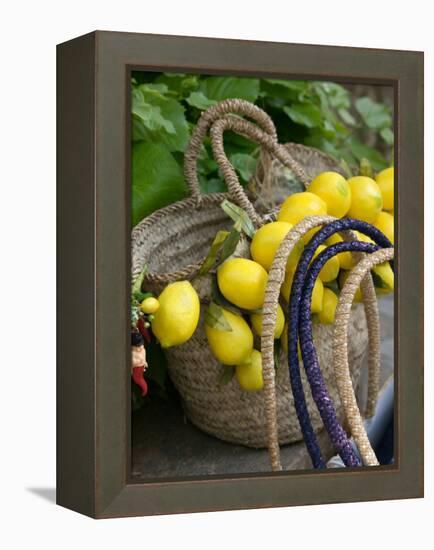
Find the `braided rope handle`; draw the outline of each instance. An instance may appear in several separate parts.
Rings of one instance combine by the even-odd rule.
[[[252,103],[239,99],[228,99],[219,102],[206,110],[202,113],[192,133],[191,137],[184,154],[184,176],[192,197],[199,203],[202,197],[197,172],[197,161],[205,138],[209,130],[213,123],[222,117],[229,114],[234,114],[246,116],[253,120],[267,133],[275,139],[277,139],[276,129],[272,120],[267,113]]]
[[[230,194],[236,199],[238,204],[247,211],[253,222],[257,225],[262,225],[265,221],[257,212],[245,192],[239,181],[238,175],[229,161],[224,150],[223,135],[226,130],[231,130],[238,134],[259,144],[287,167],[292,170],[307,188],[310,181],[304,170],[292,157],[288,151],[283,145],[279,144],[274,136],[271,136],[253,124],[245,120],[231,116],[226,116],[213,123],[210,130],[212,147],[215,159],[219,166],[227,184]]]
[[[346,414],[352,435],[357,445],[364,464],[368,466],[380,465],[369,441],[359,409],[351,379],[348,362],[348,327],[352,304],[357,289],[362,281],[374,266],[394,258],[394,248],[385,248],[365,256],[351,271],[342,289],[336,311],[333,339],[333,363],[335,378],[340,399]]]
[[[368,340],[368,379],[367,398],[365,408],[365,418],[371,418],[374,414],[378,398],[380,381],[380,320],[377,297],[371,273],[367,272],[360,284],[364,308],[367,320]],[[357,234],[352,231],[345,231],[340,234],[347,241],[357,240]],[[366,256],[366,254],[358,252],[351,252],[356,265]]]
[[[307,178],[302,168],[292,158],[286,149],[278,144],[276,131],[273,121],[266,112],[252,103],[239,99],[228,99],[219,102],[202,113],[193,132],[184,154],[184,172],[185,178],[191,197],[185,201],[190,201],[193,208],[199,205],[214,202],[216,195],[205,195],[201,193],[197,171],[197,162],[205,138],[209,130],[222,119],[233,121],[237,120],[240,124],[234,127],[234,131],[243,131],[245,136],[264,145],[269,151],[275,151],[277,156],[283,163],[294,171],[307,184]],[[263,221],[247,197],[239,181],[235,171],[227,158],[223,148],[223,139],[222,134],[226,126],[230,128],[230,123],[225,122],[211,133],[217,137],[211,137],[213,152],[217,152],[219,165],[222,169],[231,197],[248,212],[255,225],[261,225]],[[148,282],[161,283],[169,282],[174,278],[190,278],[198,272],[200,262],[169,274],[146,273],[145,278]],[[153,224],[158,216],[158,211],[152,217],[144,220],[133,230],[133,237],[140,240],[140,235],[145,232],[147,227]],[[182,210],[187,206],[187,202],[174,203],[164,208],[164,215]],[[254,120],[256,124],[249,122],[233,115],[242,115]],[[213,143],[214,138],[217,142]]]
[[[191,194],[199,204],[203,197],[201,193],[197,173],[197,162],[206,134],[210,130],[212,148],[216,160],[222,172],[230,194],[239,205],[247,211],[255,225],[260,225],[264,222],[248,198],[233,167],[229,161],[224,150],[223,141],[223,132],[229,129],[261,145],[295,173],[306,187],[310,181],[302,167],[293,159],[287,149],[278,143],[275,126],[268,114],[257,106],[247,101],[239,99],[229,99],[220,102],[203,112],[194,130],[184,155],[184,175]],[[249,117],[257,123],[255,124],[234,115],[241,115]]]
[[[268,440],[268,448],[272,471],[282,471],[278,433],[274,359],[274,334],[280,290],[285,276],[287,259],[301,238],[312,229],[336,220],[336,218],[329,216],[313,216],[306,218],[294,226],[286,235],[282,241],[275,255],[268,277],[265,293],[263,311],[261,346],[263,376],[264,386],[263,390]],[[371,275],[368,273],[361,282],[363,300],[368,327],[368,334],[379,334],[379,320],[378,307],[373,306],[374,301],[376,306],[376,295]],[[378,380],[379,358],[380,354],[379,343],[376,338],[369,338],[369,356],[373,358],[370,362],[369,373],[368,394],[375,403],[378,392]],[[351,231],[344,231],[345,239],[357,240],[357,236]],[[357,257],[365,256],[357,252]]]

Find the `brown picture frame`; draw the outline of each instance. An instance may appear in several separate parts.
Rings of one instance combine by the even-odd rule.
[[[390,499],[423,497],[423,53],[415,52],[108,32],[97,31],[59,45],[57,50],[58,190],[58,343],[57,382],[57,503],[73,510],[97,518]],[[391,466],[320,471],[296,471],[151,481],[137,485],[130,478],[131,455],[129,311],[130,295],[130,198],[129,77],[133,69],[329,80],[393,86],[395,97],[395,176],[397,224],[395,271],[398,275],[395,296],[395,463]]]

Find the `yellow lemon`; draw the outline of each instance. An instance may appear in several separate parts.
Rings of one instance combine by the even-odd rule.
[[[346,179],[340,174],[336,172],[328,171],[330,172],[324,172],[315,177],[309,186],[308,191],[317,195],[327,204],[327,213],[338,218],[341,218],[347,214],[351,204],[351,191]]]
[[[281,207],[277,217],[278,221],[282,221],[290,223],[294,225],[303,219],[307,216],[322,215],[327,215],[327,205],[321,198],[314,194],[309,192],[301,192],[290,195],[284,202]]]
[[[173,346],[182,344],[189,340],[196,329],[199,320],[200,310],[200,304],[198,295],[189,281],[179,281],[167,285],[158,298],[159,306],[155,313],[152,323],[152,330],[163,348],[167,348]]]
[[[325,324],[333,324],[335,317],[335,313],[338,302],[338,298],[334,292],[330,288],[325,287],[324,289],[322,310],[318,314],[318,319],[320,323]]]
[[[289,303],[290,292],[291,290],[294,273],[294,270],[290,269],[289,268],[286,272],[284,280],[282,284],[280,292],[283,297],[285,301]]]
[[[252,392],[261,390],[263,388],[262,365],[262,359],[261,354],[258,350],[253,350],[248,360],[236,366],[235,374],[239,384],[243,390]]]
[[[336,279],[338,275],[340,266],[339,260],[336,255],[327,261],[319,273],[319,278],[324,282],[330,282]],[[320,253],[326,249],[326,245],[319,245],[313,257],[316,258]]]
[[[285,322],[285,318],[284,313],[279,303],[277,309],[277,315],[274,333],[274,338],[277,339],[281,336],[284,326]],[[262,314],[252,314],[250,317],[252,325],[256,333],[260,336],[262,335]]]
[[[323,301],[324,287],[322,281],[318,278],[317,278],[314,286],[312,294],[311,307],[311,313],[319,313],[322,309],[323,305]]]
[[[390,240],[393,245],[394,241],[394,216],[387,212],[380,212],[373,225],[377,228]]]
[[[156,298],[152,297],[147,297],[149,298],[146,298],[141,302],[140,307],[141,311],[146,314],[152,314],[156,312],[159,308],[160,306],[159,302]]]
[[[323,292],[323,284],[319,277],[318,277],[315,282],[312,294],[311,309],[311,313],[317,313],[322,310]],[[281,288],[281,294],[285,301],[289,303],[290,294],[294,273],[293,271],[287,271],[285,277],[284,281]]]
[[[342,252],[337,255],[339,262],[341,268],[349,270],[354,266],[354,261],[351,252]],[[326,243],[329,245],[336,244],[343,241],[343,239],[337,232],[327,239]]]
[[[345,283],[345,282],[349,275],[350,271],[342,269],[339,274],[338,279],[339,284],[339,288],[342,289]],[[356,292],[354,298],[354,303],[358,303],[362,301],[362,293],[360,287],[356,290]]]
[[[249,259],[239,258],[234,258],[226,261],[217,269],[217,279],[219,288],[224,297],[229,301],[239,307],[248,310],[253,310],[261,308],[263,304],[266,284],[267,282],[267,273],[263,267],[258,263]]]
[[[348,181],[351,191],[351,205],[347,215],[348,217],[363,220],[370,223],[373,223],[383,207],[383,201],[380,189],[377,183],[371,178],[364,176],[356,176],[349,179]]]
[[[363,233],[358,231],[355,231],[356,234],[358,238],[358,240],[369,243],[374,244],[376,243],[369,237]]]
[[[378,173],[375,179],[380,189],[382,195],[383,201],[383,208],[386,210],[394,210],[394,167],[390,167],[385,169]]]
[[[388,261],[373,267],[372,270],[373,278],[376,290],[379,294],[387,294],[393,292],[394,288],[394,273]]]
[[[394,288],[394,275],[393,271],[390,266],[389,262],[385,262],[384,264],[381,264],[372,268],[371,272],[372,271],[374,275],[374,279],[376,284],[376,291],[380,294],[386,294],[391,292]],[[356,231],[359,240],[370,243],[375,244],[374,241],[367,236],[360,232]],[[377,274],[377,279],[375,280],[375,274]],[[358,290],[359,295],[361,296],[360,290]]]
[[[266,224],[256,231],[253,237],[250,248],[250,252],[253,259],[268,271],[270,270],[274,257],[282,241],[288,232],[293,226],[289,223],[276,221]]]
[[[298,264],[300,258],[304,250],[304,246],[302,242],[298,240],[295,244],[293,249],[288,258],[286,266],[286,271],[290,270],[295,271],[296,268]]]
[[[307,245],[313,236],[321,229],[322,229],[322,226],[318,226],[308,231],[301,239],[301,241],[305,244],[303,245]]]
[[[231,331],[226,331],[210,326],[205,322],[205,331],[210,348],[214,356],[220,363],[228,365],[235,365],[244,362],[251,354],[253,347],[253,333],[244,318],[225,309],[221,308],[225,319],[231,327]]]

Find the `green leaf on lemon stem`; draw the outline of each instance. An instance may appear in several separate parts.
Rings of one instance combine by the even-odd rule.
[[[141,293],[141,290],[144,278],[147,271],[147,266],[145,265],[143,269],[139,275],[135,280],[133,283],[132,288],[132,295],[134,296],[135,293]]]
[[[220,259],[220,263],[224,262],[228,258],[233,254],[237,246],[241,236],[241,222],[236,222],[234,226],[228,235],[223,244]]]
[[[279,367],[280,363],[281,347],[281,343],[280,339],[275,339],[274,342],[274,367],[276,371]]]
[[[383,263],[372,268],[371,272],[374,284],[376,288],[387,290],[393,290],[392,284],[386,280],[389,273],[393,278],[393,273],[388,262]]]
[[[217,255],[221,248],[224,244],[230,233],[228,231],[220,230],[216,235],[211,245],[209,252],[202,265],[199,271],[199,275],[203,275],[209,272],[210,269],[214,266],[217,259]]]
[[[221,207],[223,210],[235,223],[240,222],[242,231],[251,238],[254,236],[255,230],[253,223],[248,215],[246,211],[241,208],[228,200],[225,200],[221,203]]]
[[[221,372],[218,379],[218,384],[220,387],[225,385],[229,383],[231,381],[235,374],[235,368],[231,366],[227,365],[223,365],[222,368]]]
[[[153,297],[153,294],[149,292],[144,293],[140,291],[136,292],[135,291],[132,295],[135,300],[140,303],[147,298],[152,297]]]
[[[232,332],[233,330],[231,326],[225,317],[221,307],[214,302],[211,302],[205,314],[205,323],[209,326],[218,330],[223,331]]]

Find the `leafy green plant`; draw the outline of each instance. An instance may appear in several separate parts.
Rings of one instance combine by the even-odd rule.
[[[316,147],[333,156],[354,171],[362,159],[367,159],[375,171],[383,169],[392,162],[393,140],[391,107],[367,97],[353,98],[349,90],[333,82],[226,77],[168,73],[136,72],[132,81],[132,221],[134,225],[155,210],[188,195],[183,175],[183,156],[191,131],[202,111],[221,100],[229,98],[241,98],[255,103],[266,111],[273,119],[281,142],[293,141]],[[229,131],[225,136],[225,149],[243,184],[247,184],[255,172],[259,151],[257,145]],[[210,142],[206,140],[198,162],[198,171],[201,188],[204,193],[223,191],[226,187],[211,153]]]

